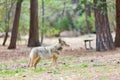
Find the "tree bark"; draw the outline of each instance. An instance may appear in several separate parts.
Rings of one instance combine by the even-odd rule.
[[[92,28],[90,24],[89,18],[91,15],[91,6],[90,5],[86,3],[85,5],[85,9],[86,19],[87,33],[90,34],[91,32],[91,28]]]
[[[41,45],[42,45],[44,37],[44,0],[42,0],[42,23],[41,36]]]
[[[95,15],[95,19],[96,33],[96,50],[99,51],[103,51],[110,50],[115,48],[114,45],[111,33],[110,32],[109,21],[108,20],[107,7],[106,0],[100,0],[101,1],[105,3],[104,5],[95,6],[95,10],[94,11]],[[94,3],[97,4],[99,0],[98,0],[94,0]],[[103,8],[105,11],[103,14],[101,11]]]
[[[15,49],[16,47],[17,35],[18,33],[19,21],[21,9],[21,6],[22,0],[20,1],[18,1],[16,5],[16,9],[14,21],[13,25],[11,38],[9,47],[7,48],[10,49]]]
[[[120,0],[116,0],[116,30],[115,43],[115,47],[120,47]]]
[[[40,46],[39,38],[38,25],[38,0],[30,0],[30,27],[29,34],[28,47],[31,47]]]
[[[6,29],[5,30],[5,35],[4,40],[2,45],[4,46],[5,45],[8,38],[9,28],[10,24],[9,26],[10,20],[10,13],[12,12],[13,4],[16,2],[14,1],[9,1],[11,3],[10,8],[8,7],[7,3],[8,5],[7,1],[8,3],[8,0],[6,0],[5,3],[6,7],[6,11],[5,22]]]

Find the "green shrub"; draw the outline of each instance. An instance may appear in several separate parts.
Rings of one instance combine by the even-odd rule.
[[[58,29],[63,30],[68,30],[70,25],[70,20],[66,17],[68,16],[64,16],[63,18],[58,20],[56,26]]]

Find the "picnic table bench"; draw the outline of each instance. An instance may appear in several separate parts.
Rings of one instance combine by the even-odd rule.
[[[92,39],[86,39],[84,40],[85,46],[85,48],[88,50],[92,50],[93,49],[91,45],[91,42],[94,40]],[[87,42],[89,45],[90,46],[87,46]]]

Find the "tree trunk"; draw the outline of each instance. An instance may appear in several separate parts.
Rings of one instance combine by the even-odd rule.
[[[30,29],[29,34],[28,47],[31,47],[40,46],[39,38],[38,25],[38,0],[30,0]]]
[[[85,9],[86,19],[87,33],[90,34],[91,32],[91,28],[92,28],[90,24],[89,18],[91,15],[91,6],[90,5],[86,3],[85,5]]]
[[[75,27],[74,22],[73,24],[72,16],[71,16],[69,11],[66,11],[66,15],[70,22],[69,30],[70,29],[74,29]]]
[[[116,32],[115,41],[115,45],[116,47],[120,47],[120,0],[116,0]]]
[[[9,47],[7,48],[10,49],[15,49],[16,47],[17,35],[18,33],[19,21],[21,9],[21,6],[22,0],[20,1],[18,1],[16,5],[16,9],[14,21],[13,25],[11,38]]]
[[[111,36],[109,24],[107,11],[107,7],[106,0],[100,0],[101,1],[105,3],[105,4],[97,6],[95,6],[95,10],[94,11],[95,15],[95,19],[96,31],[96,49],[97,51],[101,51],[110,50],[115,48],[113,42],[112,36]],[[95,0],[94,1],[94,3],[97,4],[99,0]],[[103,8],[105,11],[103,14],[101,11]]]
[[[10,14],[8,10],[8,4],[7,6],[8,2],[7,0],[5,2],[6,13],[5,20],[5,29],[6,27],[5,31],[5,35],[4,40],[2,45],[4,46],[6,42],[8,37],[9,25],[9,21],[10,17],[9,19]]]
[[[44,37],[44,0],[42,0],[42,23],[41,36],[41,45],[42,45]]]
[[[8,31],[6,31],[5,34],[4,40],[2,45],[5,46],[5,44],[8,38]]]
[[[11,3],[10,8],[8,8],[8,4],[7,6],[8,2],[7,4],[8,0],[6,0],[5,3],[6,7],[6,11],[5,22],[5,27],[6,27],[5,31],[5,35],[4,40],[2,45],[4,46],[5,45],[8,38],[9,27],[10,25],[9,26],[10,20],[10,15],[12,11],[13,3],[14,5],[15,1],[8,1]]]

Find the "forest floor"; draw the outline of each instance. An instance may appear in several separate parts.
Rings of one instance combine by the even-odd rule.
[[[17,49],[13,50],[9,50],[7,49],[8,45],[4,46],[1,46],[0,44],[0,80],[120,80],[120,50],[118,47],[117,49],[104,52],[97,52],[93,49],[94,50],[86,50],[84,47],[84,42],[83,40],[87,38],[88,39],[88,36],[82,36],[84,37],[68,38],[63,38],[70,46],[71,47],[67,47],[61,52],[60,57],[58,60],[58,64],[57,69],[55,69],[52,67],[50,67],[50,62],[52,61],[48,59],[42,60],[38,64],[36,69],[30,68],[28,68],[28,64],[29,58],[28,58],[31,48],[29,48],[23,43],[22,45],[19,43],[18,42]],[[57,38],[46,38],[44,42],[44,45],[50,45],[56,42],[57,40]],[[95,37],[93,34],[92,37],[89,37],[90,38],[94,39],[92,43],[93,48],[95,48]],[[2,40],[1,37],[0,40]]]

